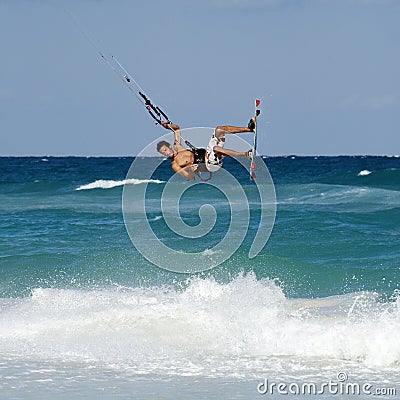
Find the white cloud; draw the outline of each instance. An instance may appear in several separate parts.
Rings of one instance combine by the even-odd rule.
[[[370,96],[352,95],[347,97],[342,100],[342,105],[346,107],[358,107],[376,110],[390,108],[400,106],[400,95],[392,94],[387,94],[383,95],[368,95]]]
[[[259,7],[269,7],[273,8],[285,5],[292,2],[291,0],[211,0],[211,2],[220,7],[245,8],[252,7],[250,8]]]
[[[329,5],[333,3],[333,0],[206,0],[210,4],[225,8],[275,8],[289,6],[302,6],[325,3]],[[335,0],[335,4],[345,4],[362,5],[385,6],[400,5],[400,0]]]
[[[345,1],[357,4],[376,5],[383,6],[387,5],[391,5],[400,4],[400,0],[343,0],[341,1]]]
[[[400,5],[400,0],[335,0],[334,2],[331,0],[311,0],[308,2],[332,4],[334,3],[339,4],[345,4],[364,5],[385,6]]]

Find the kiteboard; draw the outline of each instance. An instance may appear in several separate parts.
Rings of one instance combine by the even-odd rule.
[[[250,175],[250,179],[255,181],[256,177],[255,171],[256,169],[255,159],[257,147],[257,117],[259,116],[260,112],[260,111],[259,107],[261,102],[258,98],[255,101],[255,121],[254,119],[255,125],[253,137],[253,144],[251,156],[250,161],[250,171],[249,169]]]

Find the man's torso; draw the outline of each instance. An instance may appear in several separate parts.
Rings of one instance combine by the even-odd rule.
[[[181,150],[175,154],[173,159],[172,162],[173,163],[182,168],[183,168],[189,165],[192,165],[194,161],[194,156],[192,152],[188,150]]]

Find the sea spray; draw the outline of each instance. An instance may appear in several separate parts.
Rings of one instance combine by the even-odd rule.
[[[124,370],[142,374],[197,375],[208,377],[228,375],[239,375],[245,377],[256,377],[262,364],[269,368],[279,367],[289,372],[300,362],[306,370],[313,370],[317,359],[318,365],[330,370],[335,366],[348,362],[364,367],[373,368],[391,367],[400,362],[400,344],[396,337],[400,324],[399,302],[379,303],[374,295],[366,293],[337,296],[329,298],[292,300],[284,296],[280,287],[268,279],[257,280],[253,274],[240,275],[227,284],[218,283],[212,278],[191,280],[185,289],[180,290],[169,286],[162,287],[88,290],[33,289],[32,296],[7,305],[3,303],[0,313],[0,355],[13,354],[15,358],[69,362],[96,362],[111,368],[116,365]]]

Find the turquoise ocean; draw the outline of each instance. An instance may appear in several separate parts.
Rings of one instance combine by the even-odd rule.
[[[276,220],[269,242],[255,258],[247,257],[252,235],[247,235],[238,250],[225,262],[213,269],[193,274],[176,273],[159,268],[146,260],[132,244],[124,224],[121,193],[125,184],[132,190],[147,187],[146,213],[154,232],[171,246],[183,250],[207,249],[222,237],[230,222],[230,209],[208,183],[199,183],[186,194],[180,205],[182,217],[189,224],[198,224],[200,205],[218,203],[218,225],[203,241],[170,235],[158,201],[172,173],[166,160],[149,181],[125,180],[133,157],[0,157],[0,399],[238,399],[275,398],[317,398],[312,394],[289,396],[277,392],[262,394],[268,384],[300,385],[306,383],[321,385],[327,382],[369,384],[373,393],[384,392],[379,398],[398,398],[400,391],[400,158],[367,156],[315,157],[284,156],[263,158],[276,185]],[[225,166],[238,180],[249,196],[250,210],[257,205],[247,171],[233,160],[227,160]],[[324,398],[350,398],[354,396],[325,391]],[[253,212],[251,223],[257,224],[257,214]],[[384,390],[397,389],[397,396]],[[372,398],[362,393],[355,398]]]

